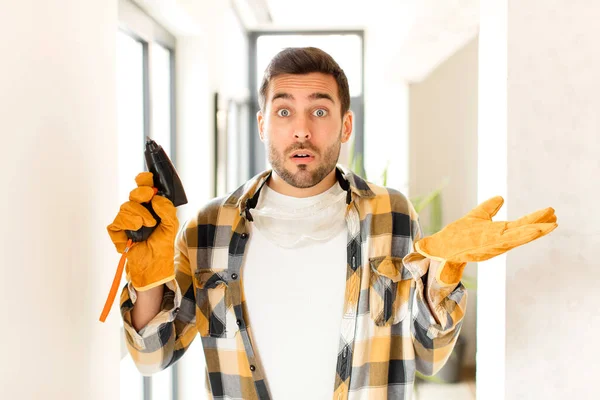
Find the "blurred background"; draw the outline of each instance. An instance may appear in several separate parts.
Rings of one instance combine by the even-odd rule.
[[[491,196],[502,195],[507,202],[494,220],[514,219],[543,207],[555,207],[560,227],[548,237],[481,264],[469,264],[464,275],[470,298],[459,342],[447,365],[437,376],[417,380],[415,399],[592,399],[591,378],[599,373],[594,333],[600,326],[597,264],[591,257],[600,241],[600,215],[594,208],[600,189],[600,116],[600,57],[595,39],[600,35],[600,6],[593,1],[489,0],[304,1],[266,0],[58,0],[3,2],[0,17],[1,44],[0,111],[4,152],[3,168],[5,225],[2,234],[2,296],[8,312],[1,337],[5,347],[0,382],[9,399],[75,399],[180,400],[204,398],[204,359],[199,339],[175,366],[151,377],[141,377],[125,348],[117,301],[105,325],[97,322],[119,258],[105,230],[133,187],[136,174],[144,169],[144,137],[152,137],[170,154],[184,185],[190,203],[177,209],[182,222],[209,199],[227,193],[269,166],[256,129],[257,89],[269,59],[285,47],[316,46],[330,53],[348,75],[355,122],[352,142],[343,145],[340,162],[377,184],[384,184],[408,195],[419,211],[425,234],[432,234]]]

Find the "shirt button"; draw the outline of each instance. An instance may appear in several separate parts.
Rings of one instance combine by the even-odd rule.
[[[255,369],[256,369],[254,365],[250,365],[250,369],[251,371],[255,371]]]
[[[246,233],[242,233],[241,236],[242,239],[246,239],[248,236],[248,234]]]
[[[232,279],[235,280],[239,277],[238,276],[236,273],[233,273],[231,276]]]

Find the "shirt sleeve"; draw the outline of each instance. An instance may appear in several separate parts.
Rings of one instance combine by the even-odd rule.
[[[415,353],[417,370],[425,375],[433,375],[441,369],[451,354],[458,337],[466,310],[467,298],[467,291],[461,282],[453,285],[444,285],[439,283],[435,277],[439,268],[443,267],[444,261],[429,259],[414,250],[414,244],[422,237],[418,217],[411,205],[411,237],[413,245],[413,251],[403,258],[403,264],[411,273],[416,283],[414,296],[411,309],[412,319],[411,331]]]
[[[175,250],[174,261],[176,278],[166,283],[160,311],[147,325],[136,331],[131,322],[131,311],[136,301],[137,294],[134,288],[128,283],[122,290],[120,301],[120,309],[123,320],[125,336],[127,348],[137,368],[143,376],[148,376],[165,369],[177,361],[189,347],[197,334],[195,311],[195,295],[190,263],[188,256],[186,236],[185,225],[178,233],[175,243]]]

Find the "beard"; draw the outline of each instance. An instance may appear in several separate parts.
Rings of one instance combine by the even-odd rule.
[[[297,164],[294,168],[295,172],[285,168],[285,162],[289,158],[285,156],[297,150],[309,150],[315,154],[316,158],[321,156],[321,152],[308,143],[304,144],[300,143],[295,144],[286,149],[283,154],[278,153],[274,147],[268,144],[269,161],[273,169],[285,182],[294,187],[299,188],[309,188],[315,186],[331,173],[335,167],[339,158],[341,146],[341,130],[337,141],[326,149],[321,157],[322,161],[310,172],[308,164]]]

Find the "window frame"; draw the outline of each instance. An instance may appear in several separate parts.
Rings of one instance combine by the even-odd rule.
[[[248,32],[249,69],[248,82],[250,93],[249,107],[250,109],[248,122],[249,126],[249,163],[248,168],[250,178],[265,169],[260,165],[265,158],[264,148],[258,134],[258,129],[256,121],[256,113],[259,109],[257,79],[257,43],[260,36],[305,35],[310,36],[347,35],[358,35],[361,40],[361,94],[351,98],[351,108],[355,108],[354,115],[354,153],[363,155],[358,161],[358,174],[364,176],[364,133],[365,122],[364,103],[365,71],[365,39],[364,30],[254,30]]]
[[[150,64],[154,43],[159,44],[170,52],[171,74],[171,111],[171,137],[170,143],[171,153],[170,158],[175,166],[176,152],[175,140],[176,138],[176,89],[175,80],[176,38],[149,15],[130,0],[119,0],[119,30],[129,35],[143,44],[144,85],[144,137],[141,139],[145,142],[146,136],[152,137],[152,127],[151,114],[152,104],[151,95],[152,69]]]
[[[119,30],[143,44],[143,93],[144,135],[140,139],[140,152],[144,148],[146,137],[153,138],[152,125],[152,68],[151,63],[153,47],[157,44],[168,50],[170,55],[170,159],[176,166],[176,138],[177,134],[176,115],[176,37],[138,6],[130,0],[119,0],[118,8]],[[178,365],[174,363],[171,367],[171,394],[172,400],[178,400],[178,386],[179,382]],[[152,376],[142,376],[142,394],[143,400],[152,400]],[[125,333],[121,326],[121,360],[128,355],[124,341]]]

